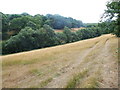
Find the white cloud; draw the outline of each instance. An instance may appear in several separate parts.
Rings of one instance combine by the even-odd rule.
[[[19,13],[19,14],[23,12],[26,12],[33,15],[38,14],[44,14],[44,15],[49,13],[52,14],[59,14],[63,16],[72,17],[76,19],[83,20],[81,21],[90,23],[97,22],[98,22],[100,18],[100,14],[101,16],[103,12],[104,14],[104,10],[106,6],[104,5],[106,5],[106,1],[109,1],[107,0],[2,0],[1,3],[0,7],[0,11],[4,13]]]

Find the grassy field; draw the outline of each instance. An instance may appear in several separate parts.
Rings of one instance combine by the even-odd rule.
[[[117,88],[118,86],[118,58],[117,60],[118,54],[118,50],[117,52],[118,46],[118,38],[117,38],[113,35],[107,34],[109,35],[104,35],[96,38],[90,39],[85,40],[58,46],[42,49],[35,50],[27,52],[23,52],[21,53],[2,56],[2,70],[3,68],[2,77],[2,82],[3,80],[2,86],[8,88]]]
[[[71,28],[71,31],[74,32],[78,31],[79,30],[86,29],[83,27],[79,27],[81,28]],[[63,30],[55,29],[56,34],[58,32],[63,32]]]

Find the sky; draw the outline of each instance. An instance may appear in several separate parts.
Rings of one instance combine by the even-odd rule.
[[[78,20],[82,20],[83,23],[95,23],[99,22],[100,18],[104,12],[104,11],[106,8],[106,4],[108,0],[1,0],[0,3],[1,4],[0,7],[0,12],[7,14],[20,14],[24,12],[26,12],[32,15],[39,14],[43,15],[50,14],[59,14],[66,17],[71,17]]]

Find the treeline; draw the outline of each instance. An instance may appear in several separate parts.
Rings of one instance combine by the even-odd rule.
[[[101,31],[98,30],[101,30],[97,27],[90,28],[81,30],[79,30],[76,32],[72,32],[70,31],[72,30],[67,27],[65,27],[63,32],[61,33],[56,33],[55,34],[54,29],[53,29],[48,25],[44,24],[42,28],[38,29],[34,29],[30,27],[26,27],[20,31],[17,35],[13,36],[9,39],[8,40],[3,42],[2,45],[2,50],[3,48],[2,54],[8,54],[20,52],[27,51],[35,49],[37,49],[53,46],[69,43],[77,41],[86,39],[96,37],[101,35]]]
[[[50,25],[53,29],[62,29],[66,26],[70,28],[75,28],[84,27],[85,26],[82,22],[82,21],[74,19],[70,17],[66,18],[68,17],[64,17],[56,14],[54,15],[48,14],[46,15],[47,19],[46,24]]]
[[[13,36],[19,33],[20,30],[26,27],[31,27],[33,29],[39,29],[43,27],[43,25],[47,24],[48,25],[54,29],[62,29],[66,26],[70,28],[77,28],[82,27],[85,25],[81,22],[83,21],[78,20],[68,17],[69,18],[61,16],[56,14],[55,15],[47,14],[46,16],[38,14],[33,16],[27,13],[17,14],[6,14],[0,13],[1,14],[2,14],[2,39],[5,40],[10,38],[10,36]]]
[[[87,24],[85,25],[80,21],[70,18],[63,17],[59,15],[49,15],[49,14],[45,16],[41,15],[37,14],[39,15],[32,16],[26,13],[20,14],[21,15],[16,14],[12,15],[8,14],[3,14],[2,22],[3,31],[2,33],[4,41],[2,41],[2,54],[8,54],[26,51],[48,47],[53,46],[69,43],[77,41],[95,37],[99,36],[102,34],[107,34],[112,33],[116,35],[118,37],[120,37],[120,9],[119,4],[120,6],[120,1],[115,1],[117,2],[112,1],[107,3],[107,9],[105,12],[103,19],[107,17],[108,19],[105,21],[101,22],[97,24]],[[86,29],[79,30],[75,32],[71,32],[71,29],[69,28],[81,27],[86,26]],[[64,31],[61,33],[56,33],[55,34],[54,29],[61,29],[64,28]],[[10,36],[8,36],[8,31],[10,34],[10,31],[14,31],[15,32],[11,32]],[[114,18],[116,19],[111,19]]]

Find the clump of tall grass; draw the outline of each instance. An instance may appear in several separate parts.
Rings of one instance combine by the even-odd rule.
[[[66,87],[67,88],[75,88],[82,78],[87,74],[88,70],[87,69],[83,70],[83,71],[79,73],[74,76],[73,77],[68,83]]]

